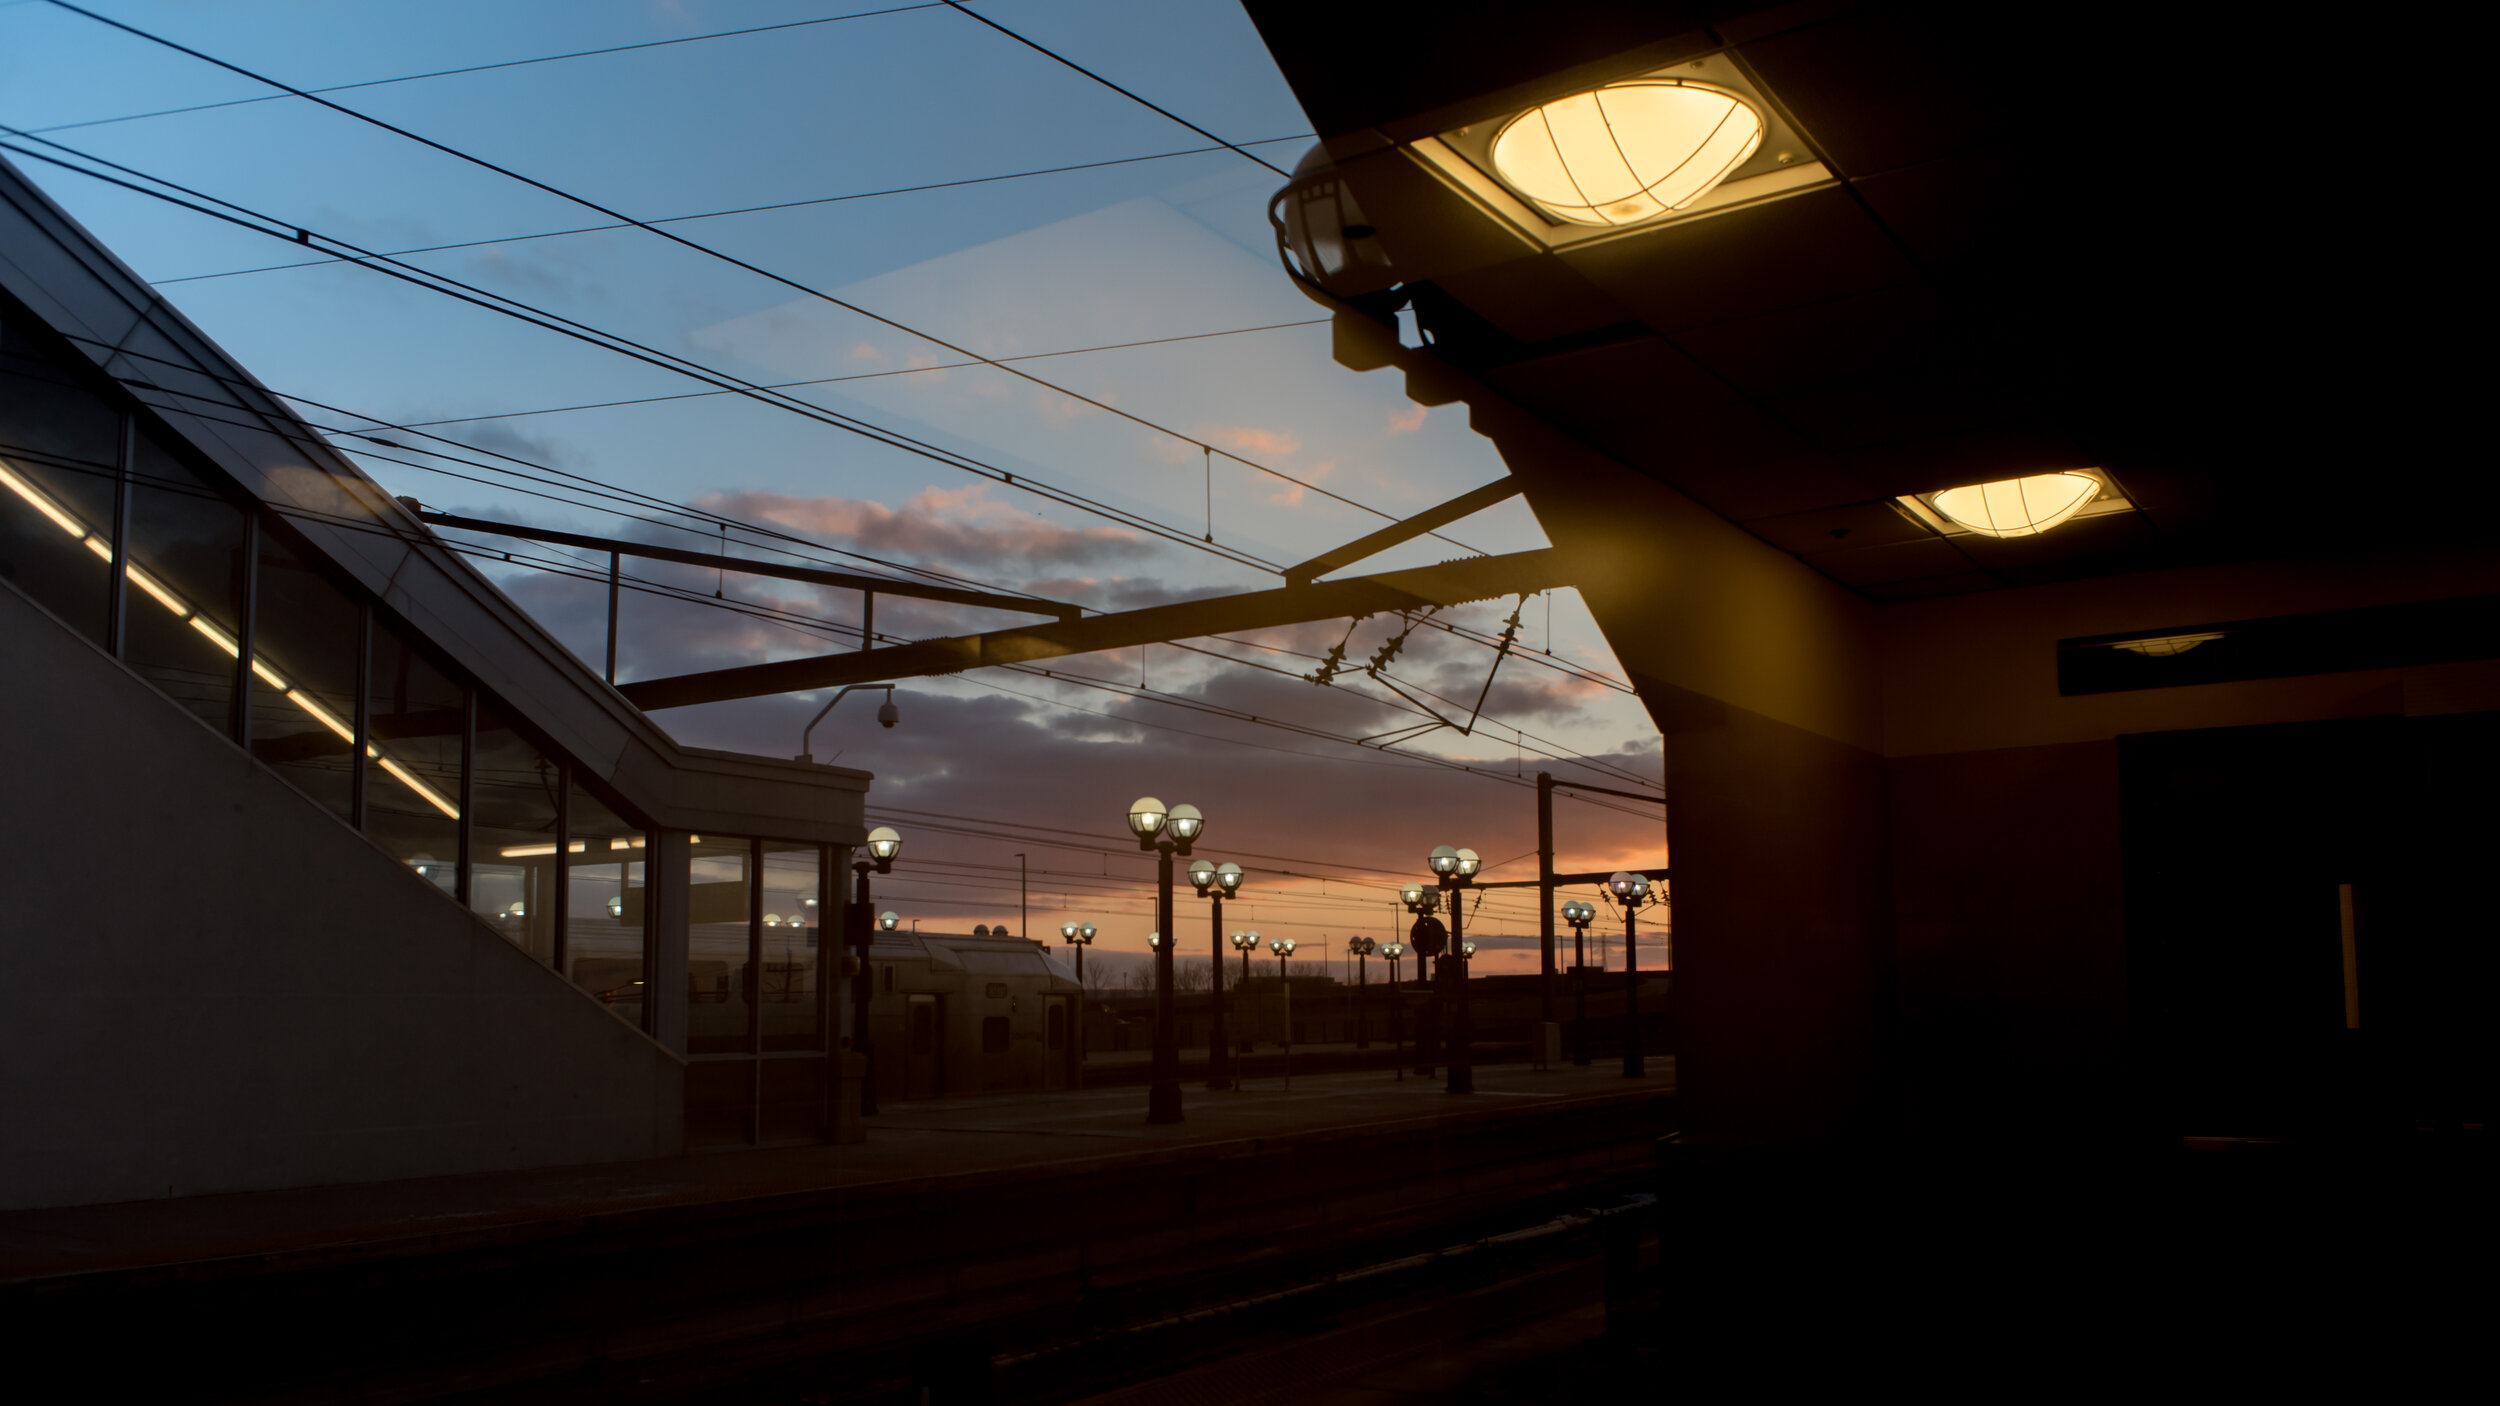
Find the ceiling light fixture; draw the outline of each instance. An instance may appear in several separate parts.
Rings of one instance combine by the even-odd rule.
[[[1936,493],[1928,500],[1934,511],[1961,528],[1990,537],[2005,538],[2039,535],[2069,520],[2097,497],[2105,486],[2098,476],[2082,472],[2060,472],[1958,487]]]
[[[1490,154],[1495,170],[1505,182],[1552,218],[1580,225],[1617,227],[1641,223],[1687,207],[1720,183],[1760,147],[1766,128],[1761,112],[1732,91],[1679,79],[1645,78],[1612,84],[1547,103],[1511,119],[1494,138]]]

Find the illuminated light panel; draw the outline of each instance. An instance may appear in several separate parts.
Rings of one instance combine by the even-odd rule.
[[[70,536],[108,562],[112,557],[111,546],[48,496],[0,461],[0,482]],[[125,578],[232,657],[239,657],[239,643],[219,626],[194,612],[190,605],[133,562],[124,566]],[[353,729],[308,697],[303,690],[289,687],[283,678],[256,658],[252,665],[253,672],[311,717],[352,745]],[[369,743],[366,755],[448,818],[459,819],[458,806]]]
[[[2216,631],[2186,634],[2121,642],[2111,647],[2148,657],[2168,657],[2186,653],[2206,642],[2223,638],[2225,633]]]
[[[1580,225],[1616,227],[1640,223],[1686,207],[1719,184],[1759,148],[1766,127],[1759,111],[1726,89],[1670,79],[1644,79],[1624,82],[1547,103],[1512,120],[1495,138],[1490,153],[1496,171],[1511,187],[1552,218]]]
[[[1930,501],[1935,511],[1962,528],[1990,537],[2009,538],[2041,534],[2065,522],[2092,501],[2102,489],[2101,480],[2090,474],[2069,472],[2039,475],[1954,488],[1935,494]]]
[[[550,843],[501,848],[498,853],[505,858],[552,856],[555,852],[555,844]],[[586,841],[577,840],[567,843],[566,848],[567,853],[583,853],[586,848]]]

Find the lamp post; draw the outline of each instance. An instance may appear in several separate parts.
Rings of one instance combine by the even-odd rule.
[[[1625,923],[1627,969],[1626,984],[1624,1078],[1641,1077],[1646,1073],[1638,1020],[1636,916],[1640,908],[1663,900],[1664,895],[1653,892],[1646,875],[1628,871],[1618,871],[1609,877],[1605,890],[1612,901],[1622,909]]]
[[[1194,806],[1183,804],[1167,808],[1156,798],[1146,797],[1133,802],[1126,819],[1142,850],[1158,855],[1156,934],[1173,932],[1173,856],[1187,856],[1203,828],[1204,818]],[[1179,1082],[1171,943],[1154,942],[1157,995],[1152,1077],[1147,1122],[1175,1123],[1183,1120]]]
[[[1462,940],[1463,891],[1471,885],[1480,867],[1480,857],[1471,849],[1437,846],[1428,857],[1429,867],[1448,897],[1452,951],[1437,963],[1438,985],[1448,988],[1450,1002],[1446,1091],[1455,1094],[1475,1092],[1469,1047],[1469,1010],[1466,984],[1467,960],[1475,948]]]
[[[1285,1092],[1290,1092],[1290,1064],[1292,1027],[1290,1017],[1290,986],[1287,961],[1298,945],[1294,939],[1280,937],[1269,941],[1269,947],[1279,960],[1282,1020],[1281,1041],[1284,1056],[1283,1085]]]
[[[1356,1044],[1358,1049],[1369,1048],[1364,997],[1367,980],[1367,959],[1379,946],[1374,939],[1364,936],[1349,938],[1347,952],[1358,960],[1358,987],[1355,1007],[1357,1019]]]
[[[1097,932],[1096,926],[1090,922],[1079,922],[1071,920],[1062,923],[1060,930],[1064,944],[1076,947],[1075,970],[1080,988],[1084,985],[1084,950],[1093,942]]]
[[[1198,894],[1212,902],[1211,945],[1211,1011],[1207,1089],[1220,1090],[1232,1087],[1235,1078],[1226,1071],[1227,1041],[1222,955],[1225,943],[1222,921],[1223,900],[1237,893],[1245,877],[1240,865],[1228,861],[1218,866],[1200,858],[1189,867],[1189,877]]]
[[[1409,882],[1400,890],[1400,900],[1416,920],[1409,930],[1410,945],[1418,960],[1418,985],[1427,995],[1419,1010],[1415,1073],[1426,1078],[1434,1073],[1438,1054],[1440,995],[1431,985],[1430,960],[1444,950],[1448,933],[1434,915],[1440,904],[1440,890]]]
[[[877,711],[877,720],[883,728],[893,729],[899,721],[899,709],[894,700],[893,685],[889,684],[855,684],[843,686],[807,725],[802,734],[802,751],[793,760],[812,764],[814,759],[810,750],[813,730],[831,713],[840,701],[854,691],[869,691],[884,690],[887,698]]]
[[[1585,969],[1585,934],[1597,911],[1593,904],[1572,900],[1562,905],[1562,913],[1573,932],[1575,959],[1573,973],[1574,1013],[1574,1065],[1587,1066],[1591,1062],[1586,1048]]]
[[[1393,1044],[1393,1059],[1400,1082],[1405,1078],[1403,1048],[1403,1028],[1400,1003],[1393,999],[1391,1009]],[[1400,963],[1407,949],[1403,943],[1393,941],[1379,946],[1380,953],[1388,963],[1390,969],[1389,982],[1394,998],[1397,986]]]
[[[1241,962],[1240,987],[1246,994],[1250,973],[1249,961],[1252,954],[1259,946],[1259,935],[1254,929],[1231,934],[1229,941],[1239,953]],[[1250,1022],[1244,1019],[1240,1033],[1238,1054],[1248,1054],[1254,1049],[1254,1039]],[[1235,1082],[1238,1089],[1243,1072],[1238,1057],[1235,1061]]]
[[[851,1049],[866,1060],[861,1093],[862,1115],[877,1113],[875,1061],[871,1042],[869,1012],[874,990],[873,970],[869,958],[872,947],[870,874],[889,874],[902,842],[897,831],[880,825],[868,833],[863,851],[852,863],[855,878],[853,904],[846,919],[859,969],[853,976],[854,1029]],[[881,925],[890,932],[894,925],[894,914],[885,914]]]

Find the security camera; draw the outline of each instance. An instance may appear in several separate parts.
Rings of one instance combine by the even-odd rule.
[[[900,715],[898,707],[889,695],[887,701],[882,704],[877,712],[877,720],[882,727],[892,729],[898,724]]]

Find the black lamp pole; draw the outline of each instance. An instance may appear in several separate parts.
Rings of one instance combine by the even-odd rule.
[[[1664,896],[1654,892],[1646,875],[1620,870],[1607,880],[1606,891],[1624,912],[1627,966],[1626,975],[1624,1078],[1642,1077],[1645,1073],[1644,1053],[1642,1049],[1638,1015],[1637,910],[1645,904],[1659,901]]]
[[[1173,859],[1176,854],[1186,856],[1204,821],[1194,806],[1180,805],[1166,812],[1160,802],[1147,797],[1132,805],[1128,820],[1143,849],[1157,854],[1157,941],[1154,956],[1157,994],[1152,1073],[1147,1121],[1156,1124],[1184,1121],[1178,1075],[1177,1025],[1174,998],[1173,950],[1174,946]]]
[[[1471,1032],[1467,984],[1468,962],[1463,937],[1462,920],[1464,876],[1450,875],[1442,879],[1449,906],[1449,948],[1439,963],[1442,982],[1448,987],[1450,999],[1446,1045],[1447,1073],[1445,1091],[1452,1094],[1472,1094],[1475,1090],[1469,1042]]]
[[[1591,906],[1574,902],[1565,905],[1565,916],[1573,931],[1575,959],[1573,977],[1574,1013],[1573,1035],[1574,1045],[1574,1065],[1583,1067],[1592,1063],[1587,1046],[1586,985],[1586,930],[1595,915]]]
[[[861,1095],[862,1115],[877,1113],[876,1070],[870,1031],[870,1010],[874,989],[874,978],[869,956],[873,943],[874,923],[870,873],[888,874],[902,842],[897,832],[882,825],[870,831],[860,856],[853,861],[855,885],[849,925],[860,969],[853,976],[854,1027],[852,1049],[865,1059]]]
[[[1237,892],[1243,880],[1243,871],[1233,862],[1214,867],[1201,860],[1190,867],[1190,879],[1200,895],[1209,899],[1212,905],[1211,939],[1211,1011],[1207,1089],[1224,1090],[1234,1086],[1236,1072],[1227,1070],[1228,1044],[1225,1005],[1226,992],[1222,974],[1222,953],[1226,940],[1222,918],[1224,898]]]

